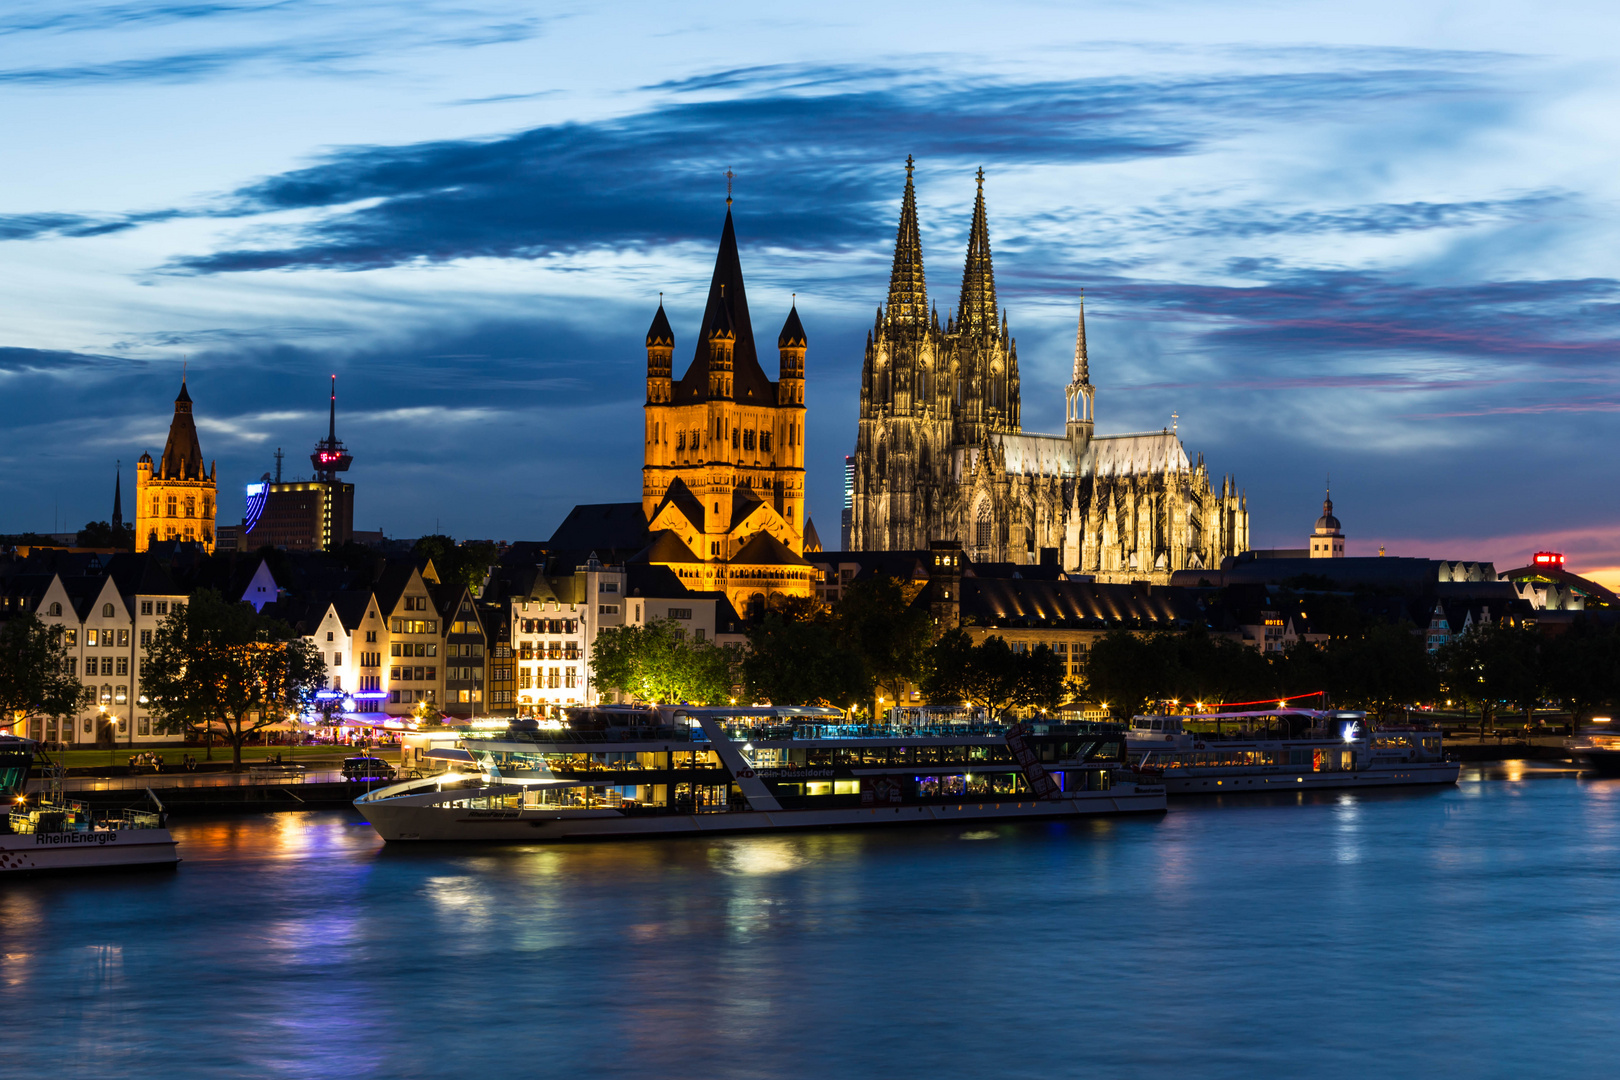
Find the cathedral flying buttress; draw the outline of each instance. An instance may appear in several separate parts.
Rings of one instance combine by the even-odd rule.
[[[1059,436],[1022,431],[1017,349],[996,296],[982,168],[979,172],[959,301],[943,322],[927,296],[913,177],[914,162],[908,158],[888,296],[869,332],[862,369],[860,411],[855,453],[850,543],[857,550],[917,550],[936,540],[958,540],[975,561],[1047,565],[1109,581],[1167,582],[1175,570],[1208,568],[1249,547],[1246,499],[1229,477],[1215,490],[1201,456],[1191,461],[1174,427],[1155,432],[1100,436],[1095,433],[1095,390],[1090,382],[1084,304],[1079,311],[1072,378],[1065,391],[1065,432]]]

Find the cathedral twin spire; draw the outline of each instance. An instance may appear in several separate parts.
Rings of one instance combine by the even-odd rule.
[[[957,318],[958,332],[993,335],[997,328],[997,304],[983,188],[984,173],[981,167],[977,174],[978,188],[974,208]]]
[[[927,318],[927,296],[914,188],[912,176],[914,165],[913,158],[908,155],[906,166],[907,175],[896,239],[887,310],[889,320],[895,323],[921,325]]]
[[[896,236],[893,265],[885,315],[890,324],[923,324],[928,318],[928,304],[913,177],[914,159],[908,155],[906,163],[906,181]],[[958,306],[953,321],[953,329],[959,332],[995,335],[1000,329],[984,191],[984,172],[981,167],[976,174],[977,190]]]

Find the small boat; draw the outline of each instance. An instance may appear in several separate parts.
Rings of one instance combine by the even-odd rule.
[[[93,811],[83,804],[62,798],[60,781],[63,769],[46,761],[53,778],[50,791],[34,798],[26,792],[26,778],[38,755],[38,745],[31,740],[0,735],[0,796],[8,805],[0,817],[0,878],[33,874],[137,868],[172,868],[178,864],[177,845],[166,826],[160,803],[156,812],[136,810]]]
[[[1138,771],[1162,777],[1168,794],[1222,794],[1234,791],[1261,791],[1455,784],[1461,765],[1444,760],[1442,731],[1415,725],[1371,725],[1363,712],[1282,709],[1238,713],[1177,715],[1148,715],[1133,717],[1128,737],[1129,756]]]
[[[1608,735],[1594,735],[1572,742],[1569,746],[1569,751],[1574,759],[1587,765],[1600,775],[1607,776],[1620,776],[1620,736]]]
[[[1124,763],[1124,729],[1120,724],[958,722],[860,723],[834,709],[773,707],[711,708],[665,706],[642,709],[619,707],[572,710],[566,727],[519,721],[503,732],[468,733],[456,748],[435,748],[426,757],[453,765],[450,771],[378,789],[355,800],[355,806],[385,841],[552,841],[944,823],[978,823],[1165,811],[1164,786],[1134,773]]]

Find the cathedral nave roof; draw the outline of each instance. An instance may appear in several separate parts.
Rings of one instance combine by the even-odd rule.
[[[1110,436],[1099,436],[1093,439],[1095,474],[1099,476],[1155,474],[1190,468],[1190,462],[1178,436],[1173,432],[1164,431]]]
[[[1011,475],[1061,476],[1073,477],[1076,472],[1074,446],[1067,437],[1032,434],[995,434],[989,438],[1001,446],[1004,456],[1006,472]]]

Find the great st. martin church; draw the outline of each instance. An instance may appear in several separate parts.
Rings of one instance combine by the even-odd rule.
[[[1016,345],[997,306],[981,169],[959,302],[943,326],[928,302],[909,157],[889,291],[868,337],[862,373],[859,427],[855,452],[850,546],[857,550],[917,550],[936,540],[958,540],[973,560],[1026,564],[1055,561],[1065,570],[1095,575],[1098,581],[1168,581],[1173,570],[1218,567],[1222,558],[1248,548],[1247,503],[1230,478],[1215,493],[1201,456],[1192,464],[1175,430],[1110,436],[1096,436],[1082,304],[1063,436],[1023,433]]]

